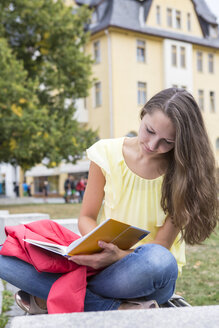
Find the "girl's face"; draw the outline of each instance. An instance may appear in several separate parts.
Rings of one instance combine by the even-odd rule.
[[[161,110],[156,110],[150,114],[147,113],[143,118],[140,125],[138,138],[139,140],[139,144],[143,152],[152,155],[163,154],[168,152],[174,148],[176,131],[174,126],[172,122],[169,117],[165,115]]]

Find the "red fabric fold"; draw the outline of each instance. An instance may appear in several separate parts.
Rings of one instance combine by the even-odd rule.
[[[14,256],[33,265],[37,271],[41,272],[62,273],[64,274],[53,284],[48,296],[47,302],[48,314],[60,313],[83,312],[84,310],[84,302],[86,290],[86,277],[97,273],[97,271],[85,266],[80,266],[64,257],[24,242],[23,239],[32,239],[54,243],[67,246],[72,242],[81,237],[73,232],[53,221],[49,220],[41,220],[30,223],[14,226],[6,226],[5,230],[7,237],[0,252],[1,255],[10,256]]]

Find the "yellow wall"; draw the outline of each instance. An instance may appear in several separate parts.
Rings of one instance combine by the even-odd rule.
[[[95,82],[101,82],[102,91],[102,106],[94,108],[94,90],[93,86],[90,90],[89,96],[87,97],[88,117],[89,121],[89,125],[94,129],[98,129],[100,137],[103,138],[106,134],[108,137],[110,133],[109,120],[109,85],[108,62],[108,43],[106,34],[104,32],[94,35],[96,36],[92,37],[87,47],[86,52],[93,57],[93,43],[98,40],[101,40],[100,45],[101,59],[100,63],[93,64],[93,77],[95,80]]]
[[[219,154],[216,150],[216,139],[219,138],[219,85],[218,81],[219,63],[219,51],[211,48],[198,46],[193,46],[193,65],[194,71],[193,75],[194,79],[193,83],[194,87],[194,96],[198,99],[198,89],[204,90],[204,108],[203,115],[208,133],[213,147],[214,152],[217,158],[218,163],[219,161]],[[203,54],[203,72],[197,72],[197,51],[201,51]],[[214,54],[214,74],[208,72],[208,54],[210,53]],[[210,100],[209,95],[210,91],[215,91],[215,101],[216,107],[215,112],[210,112]]]
[[[139,114],[142,106],[138,106],[137,101],[137,82],[143,82],[147,83],[147,89],[148,99],[158,91],[162,89],[163,74],[162,61],[162,45],[161,40],[146,37],[142,34],[127,33],[120,31],[112,30],[111,34],[112,42],[113,81],[113,101],[114,123],[114,137],[120,137],[125,135],[132,130],[138,132],[139,124]],[[137,62],[136,49],[138,39],[146,41],[146,63]],[[155,66],[160,78],[155,75]]]
[[[147,20],[146,25],[152,27],[160,28],[168,30],[174,32],[181,33],[198,37],[202,37],[203,36],[198,19],[198,18],[194,9],[194,6],[191,0],[182,0],[184,1],[170,0],[166,1],[162,0],[153,0],[152,3]],[[181,21],[182,25],[181,29],[177,29],[173,27],[167,27],[167,8],[175,10],[179,10],[181,13]],[[157,25],[156,18],[156,6],[160,6],[161,18],[161,25]],[[188,31],[187,26],[187,14],[190,13],[191,17],[191,31]]]

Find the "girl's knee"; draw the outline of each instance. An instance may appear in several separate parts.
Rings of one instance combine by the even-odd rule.
[[[171,252],[169,250],[162,246],[157,244],[147,244],[141,246],[135,250],[136,254],[138,254],[141,256],[146,268],[150,267],[150,268],[154,275],[157,273],[161,273],[161,271],[164,275],[166,273],[171,274],[172,279],[177,279],[178,273],[178,266],[175,258]]]

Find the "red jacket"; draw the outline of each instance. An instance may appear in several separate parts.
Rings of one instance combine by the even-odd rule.
[[[63,274],[52,286],[49,293],[47,301],[48,314],[58,313],[82,312],[84,309],[84,301],[86,290],[86,277],[98,272],[86,266],[80,266],[64,257],[24,242],[23,239],[26,238],[49,242],[67,246],[74,240],[80,238],[78,235],[51,220],[42,220],[22,225],[5,227],[7,238],[0,252],[1,255],[14,256],[31,264],[40,272],[63,273]]]

